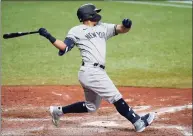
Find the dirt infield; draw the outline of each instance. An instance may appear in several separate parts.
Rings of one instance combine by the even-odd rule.
[[[126,119],[119,115],[114,107],[106,102],[103,101],[100,109],[95,113],[77,114],[67,114],[61,118],[60,126],[57,128],[52,125],[48,109],[50,105],[65,105],[84,100],[84,96],[82,88],[79,86],[2,86],[2,130],[1,132],[2,136],[74,136],[135,136],[166,136],[170,135],[181,136],[192,136],[192,89],[177,89],[155,88],[143,88],[123,87],[119,87],[119,89],[127,103],[138,113],[142,115],[150,111],[152,112],[156,112],[156,119],[151,126],[146,129],[143,133],[135,133],[133,127]]]

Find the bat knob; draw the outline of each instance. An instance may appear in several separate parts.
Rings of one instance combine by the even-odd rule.
[[[4,34],[3,37],[5,39],[7,39],[9,34]]]

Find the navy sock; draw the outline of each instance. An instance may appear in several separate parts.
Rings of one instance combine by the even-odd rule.
[[[62,110],[64,114],[69,113],[81,113],[88,112],[88,110],[87,110],[85,102],[78,102],[64,107],[62,107]]]
[[[115,106],[117,110],[120,114],[126,118],[133,124],[141,117],[135,113],[127,104],[122,98],[113,104],[115,105]]]

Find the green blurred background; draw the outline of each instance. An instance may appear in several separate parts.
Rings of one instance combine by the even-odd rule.
[[[114,2],[92,1],[96,6],[103,9],[101,13],[103,22],[112,23],[116,24],[121,23],[122,19],[129,17],[133,22],[132,30],[127,34],[123,35],[119,35],[111,39],[107,43],[107,53],[106,68],[107,72],[115,84],[121,86],[163,87],[186,88],[192,88],[192,8],[183,8],[147,5],[135,4],[119,2]],[[2,85],[78,85],[77,73],[81,64],[81,57],[78,49],[75,48],[67,54],[61,57],[57,55],[58,51],[44,38],[36,34],[27,36],[5,40],[1,36],[2,52],[2,71]],[[44,26],[54,36],[63,41],[69,29],[74,26],[80,24],[75,14],[79,6],[89,2],[81,1],[69,2],[59,1],[16,1],[2,1],[1,5],[2,9],[2,33],[22,31],[32,31]]]

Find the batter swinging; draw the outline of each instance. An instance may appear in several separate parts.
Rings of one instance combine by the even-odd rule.
[[[127,119],[134,125],[136,132],[142,132],[147,126],[151,124],[154,119],[155,115],[154,113],[149,113],[141,117],[132,110],[127,104],[122,97],[122,96],[111,80],[107,74],[105,70],[106,42],[110,38],[118,34],[127,33],[130,29],[132,25],[132,21],[129,19],[124,19],[120,25],[111,24],[105,23],[100,22],[101,17],[98,13],[102,10],[97,8],[92,4],[85,4],[80,7],[77,12],[77,15],[80,22],[83,22],[83,24],[71,28],[66,37],[64,41],[60,41],[55,38],[44,28],[40,28],[39,31],[40,35],[46,37],[55,47],[59,49],[59,55],[61,56],[68,52],[75,46],[79,48],[82,58],[82,65],[78,74],[79,81],[83,88],[86,100],[82,102],[77,102],[73,104],[66,106],[50,106],[50,111],[54,125],[58,125],[59,118],[64,114],[70,113],[74,113],[95,112],[99,107],[102,99],[103,99],[114,105],[119,113]]]

